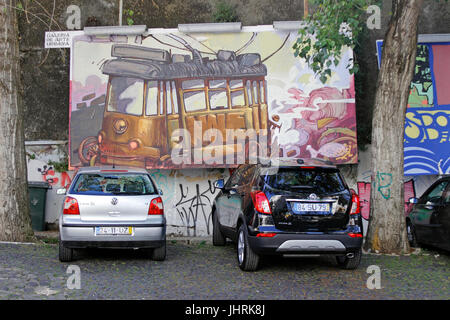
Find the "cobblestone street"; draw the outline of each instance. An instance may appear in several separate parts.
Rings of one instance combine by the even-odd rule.
[[[59,262],[57,244],[0,244],[0,299],[206,299],[379,299],[450,299],[450,258],[448,254],[427,250],[408,256],[364,255],[360,267],[352,272],[339,269],[332,258],[326,258],[266,259],[258,273],[244,273],[236,266],[234,246],[230,243],[225,247],[214,247],[208,242],[201,242],[190,244],[178,241],[168,241],[168,256],[165,262],[155,262],[147,259],[139,251],[127,250],[94,250],[82,251],[71,264],[79,266],[81,273],[81,289],[67,289],[67,281],[71,274],[66,273],[69,264]],[[369,265],[378,265],[381,270],[381,289],[369,290],[366,285],[367,280],[370,275],[367,271]]]

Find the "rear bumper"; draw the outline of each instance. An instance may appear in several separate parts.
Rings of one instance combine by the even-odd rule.
[[[86,248],[90,247],[103,248],[155,248],[160,247],[164,244],[166,235],[166,228],[164,224],[142,224],[132,225],[128,224],[123,226],[130,226],[134,229],[132,235],[95,235],[95,226],[108,226],[106,225],[76,225],[62,224],[60,228],[60,240],[64,246],[71,248]],[[116,224],[113,226],[121,226]]]
[[[258,237],[249,235],[248,237],[249,245],[255,253],[262,254],[273,254],[277,255],[290,254],[333,254],[340,255],[355,251],[361,248],[363,240],[362,238],[353,238],[345,234],[308,234],[304,233],[300,234],[294,233],[280,233],[270,238]]]
[[[165,240],[161,241],[62,241],[63,245],[68,248],[77,248],[81,249],[86,248],[112,248],[110,249],[119,248],[124,248],[122,249],[131,248],[158,248],[163,246]]]

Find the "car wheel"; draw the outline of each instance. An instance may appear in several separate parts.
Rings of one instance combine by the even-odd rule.
[[[237,257],[239,266],[241,270],[246,271],[253,271],[257,270],[260,258],[257,254],[253,252],[248,243],[248,239],[245,225],[241,225],[238,232],[237,247]]]
[[[220,229],[219,222],[217,216],[217,215],[214,211],[213,213],[213,245],[216,246],[224,246],[226,243],[226,238],[222,233]]]
[[[416,234],[414,227],[411,222],[407,222],[407,234],[409,243],[411,247],[419,247]]]
[[[353,256],[354,257],[350,258],[346,255],[344,256],[338,256],[336,257],[337,263],[340,267],[347,270],[351,270],[356,269],[359,265],[361,260],[362,254],[362,249],[358,249],[357,251],[353,252]]]
[[[59,240],[59,260],[62,262],[69,262],[73,260],[73,251],[75,251],[71,248],[68,248],[63,245],[61,240]]]
[[[151,259],[155,261],[164,261],[166,257],[166,242],[165,239],[162,247],[156,248],[152,250]]]

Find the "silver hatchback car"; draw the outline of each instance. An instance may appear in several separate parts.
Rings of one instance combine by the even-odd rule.
[[[78,170],[68,190],[62,189],[57,192],[66,194],[59,222],[60,237],[59,242],[59,259],[63,262],[72,261],[74,249],[95,247],[96,248],[141,248],[154,260],[163,261],[166,256],[166,220],[164,214],[164,209],[160,191],[153,180],[145,169],[122,167],[85,167]]]

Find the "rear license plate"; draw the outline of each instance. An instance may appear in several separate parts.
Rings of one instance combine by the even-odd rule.
[[[294,212],[296,213],[309,212],[316,212],[329,213],[330,209],[330,207],[328,203],[310,203],[298,202],[294,202],[292,207]]]
[[[95,227],[95,235],[132,235],[132,227]]]

